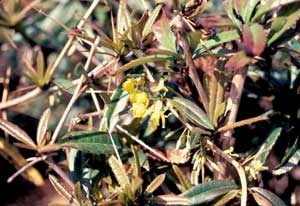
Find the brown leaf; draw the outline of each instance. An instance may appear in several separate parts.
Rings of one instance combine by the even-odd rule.
[[[262,26],[258,24],[254,24],[249,26],[247,25],[243,25],[242,30],[243,41],[244,43],[245,48],[245,52],[249,55],[259,56],[264,50],[266,45],[266,41],[267,41],[265,32]]]
[[[252,60],[252,58],[248,57],[245,53],[244,51],[241,51],[237,53],[230,58],[225,65],[225,69],[228,71],[234,71],[242,68],[249,64]]]
[[[257,193],[252,193],[253,197],[257,203],[261,206],[272,206],[272,203],[263,196]]]
[[[175,149],[168,149],[164,152],[166,152],[166,156],[168,160],[172,163],[179,164],[184,164],[190,159],[190,155],[189,151],[185,150]]]
[[[51,112],[49,107],[48,109],[46,109],[42,115],[40,120],[39,123],[37,130],[37,144],[39,145],[43,145],[45,142],[46,133],[48,128],[48,123],[51,116]]]
[[[34,148],[36,147],[35,143],[33,141],[24,130],[23,130],[16,125],[12,123],[0,118],[0,128],[19,141]]]

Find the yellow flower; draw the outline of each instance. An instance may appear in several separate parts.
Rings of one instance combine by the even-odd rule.
[[[134,92],[130,94],[130,102],[133,103],[138,103],[146,105],[148,105],[149,99],[147,93],[140,90],[138,90],[134,91]]]
[[[130,78],[129,78],[124,82],[123,82],[122,86],[123,90],[127,91],[129,94],[133,93],[134,91],[134,87],[135,87],[134,83],[134,79]]]
[[[161,101],[156,101],[154,105],[152,106],[151,111],[152,113],[150,117],[151,126],[151,130],[154,131],[156,130],[159,125],[160,121],[160,118],[162,121],[162,126],[164,129],[165,125],[165,118],[164,113],[162,110],[161,112],[163,105]]]
[[[232,157],[238,158],[239,156],[239,154],[235,153],[234,152],[234,147],[231,146],[230,148],[224,151],[224,153]]]
[[[268,169],[268,167],[263,165],[259,160],[253,160],[250,165],[249,165],[245,167],[245,171],[250,174],[253,178],[254,179],[256,179],[256,176],[260,173],[258,172],[264,171]]]
[[[161,91],[166,92],[168,91],[167,87],[165,87],[164,83],[164,79],[162,78],[160,78],[158,85],[152,88],[151,91],[153,92],[157,92]]]
[[[139,103],[133,103],[132,106],[132,112],[134,117],[138,118],[142,118],[144,115],[147,109],[147,105]]]
[[[134,79],[134,82],[136,86],[139,86],[144,84],[145,82],[145,81],[144,77],[138,77]]]

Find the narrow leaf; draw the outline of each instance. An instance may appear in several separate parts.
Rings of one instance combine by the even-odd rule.
[[[147,199],[150,200],[150,201],[160,205],[172,205],[176,206],[183,205],[188,205],[192,202],[191,201],[190,199],[185,197],[179,196],[172,194],[168,194],[166,195],[162,195],[155,197]]]
[[[122,164],[117,160],[115,156],[112,155],[109,159],[108,161],[113,173],[114,173],[116,179],[118,183],[124,190],[131,199],[133,199],[133,195],[130,184],[129,178],[125,171],[125,170]]]
[[[48,123],[50,119],[51,115],[51,111],[49,107],[48,109],[45,110],[42,115],[38,125],[37,132],[37,144],[39,145],[43,145],[45,142],[46,135],[48,127]]]
[[[106,132],[90,131],[75,131],[65,135],[60,141],[59,144],[64,147],[72,147],[84,152],[96,154],[112,154],[115,152],[114,149],[113,144],[110,138],[109,134],[105,133]],[[119,136],[113,132],[112,136],[117,149],[121,148],[121,144],[119,140]]]
[[[267,158],[267,157],[272,149],[277,140],[281,133],[282,129],[281,127],[274,128],[267,138],[263,144],[260,148],[256,155],[255,159],[253,160],[258,160],[263,164],[264,164]]]
[[[240,38],[239,34],[237,30],[229,30],[231,31],[226,31],[218,33],[212,37],[212,38],[205,41],[199,43],[193,54],[193,57],[196,57],[200,55],[206,51],[218,46],[224,43],[229,42],[236,40]]]
[[[147,187],[145,191],[150,194],[154,192],[163,182],[165,179],[165,174],[160,174],[162,175],[157,176]]]
[[[160,12],[163,5],[164,4],[159,4],[154,10],[147,20],[144,27],[142,32],[142,36],[143,40],[146,38],[149,33],[151,33],[152,29],[152,27]]]
[[[271,26],[271,30],[269,34],[268,41],[268,45],[270,45],[276,41],[288,30],[295,26],[297,22],[299,22],[300,17],[299,6],[300,8],[300,4],[298,1],[297,3],[289,4],[290,5],[284,7],[279,11],[277,16],[274,21],[273,21]]]
[[[273,193],[265,189],[257,187],[253,187],[251,188],[252,192],[257,193],[265,198],[270,202],[272,206],[287,206],[280,198]]]
[[[281,6],[282,7],[283,7],[289,4],[294,3],[300,1],[298,0],[266,0],[264,4],[260,4],[257,9],[253,18],[252,19],[253,22],[256,21],[260,20],[263,15]]]
[[[19,141],[34,148],[36,147],[35,143],[33,141],[24,130],[23,130],[16,125],[12,123],[0,118],[0,128]]]
[[[118,74],[119,74],[128,70],[129,69],[148,63],[153,62],[166,61],[174,59],[174,56],[168,55],[158,54],[156,55],[150,55],[138,58],[138,59],[133,60],[117,69],[115,73]]]
[[[54,80],[54,83],[61,89],[71,94],[73,94],[75,90],[75,87],[77,86],[74,86],[71,80],[60,78],[58,78]]]
[[[129,99],[129,95],[124,91],[123,90],[120,85],[117,89],[112,96],[109,104],[104,116],[107,121],[108,127],[110,131],[115,127],[115,124],[117,124],[119,119],[118,116],[120,112],[124,110],[127,105],[128,99]]]
[[[238,17],[237,18],[237,13],[239,16],[239,10],[238,12],[235,4],[235,0],[228,0],[226,6],[226,11],[228,16],[238,29],[239,28],[240,28],[242,24],[242,23]]]
[[[58,180],[55,176],[51,175],[49,175],[49,178],[50,182],[53,186],[56,191],[63,197],[70,202],[76,199],[74,199],[74,198],[64,187]]]
[[[229,192],[225,195],[218,201],[212,206],[222,206],[227,204],[225,203],[227,203],[238,195],[239,191],[240,190],[233,190]]]
[[[238,188],[236,184],[230,181],[224,180],[220,181],[213,181],[201,184],[195,186],[189,190],[181,194],[183,196],[191,198],[192,202],[193,203],[189,205],[197,205],[210,202],[232,190],[234,190]]]
[[[257,193],[252,193],[252,195],[255,200],[258,204],[260,206],[272,206],[272,204],[268,199],[261,195]]]
[[[188,179],[177,165],[173,165],[173,170],[177,177],[179,181],[181,186],[183,187],[185,191],[193,187],[192,186],[192,185],[189,179]]]
[[[38,51],[37,62],[37,73],[40,80],[43,80],[44,74],[44,58],[43,54],[41,50]]]
[[[246,22],[246,24],[250,22],[252,15],[253,17],[253,12],[254,12],[257,6],[260,2],[260,0],[248,0],[247,3],[247,5],[245,7],[245,11],[243,15],[242,14],[245,24]]]
[[[295,167],[297,166],[300,160],[300,150],[298,149],[291,157],[286,164],[285,164],[281,167],[277,169],[272,172],[275,175],[280,175],[285,174],[290,171]]]
[[[174,107],[185,117],[197,126],[205,128],[205,129],[214,130],[214,127],[211,121],[202,109],[197,105],[193,102],[187,99],[178,97],[174,97],[173,99],[168,99],[168,100],[171,104]]]

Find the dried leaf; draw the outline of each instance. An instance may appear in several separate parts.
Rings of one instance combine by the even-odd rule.
[[[63,197],[70,202],[74,201],[75,200],[77,202],[71,194],[71,193],[68,192],[64,187],[58,180],[55,176],[51,175],[49,175],[49,179],[55,190]]]
[[[165,150],[167,159],[172,163],[179,164],[185,164],[190,158],[190,152],[188,150],[184,149],[167,149]]]
[[[163,182],[165,180],[165,176],[167,175],[163,174],[160,174],[162,175],[157,176],[147,187],[145,191],[149,194],[153,193]]]
[[[266,45],[266,41],[267,41],[265,32],[262,26],[258,24],[253,24],[249,26],[247,25],[243,25],[242,30],[243,41],[244,43],[246,53],[250,55],[259,56],[264,50]]]
[[[162,195],[155,197],[147,199],[157,204],[164,205],[172,205],[176,206],[183,205],[190,205],[191,201],[189,198],[184,197],[172,194],[168,194],[166,195]]]
[[[0,118],[0,128],[6,132],[10,135],[18,140],[23,143],[32,147],[33,148],[37,147],[36,146],[32,139],[29,137],[27,133],[16,125],[12,123]]]
[[[180,183],[180,184],[184,190],[184,191],[181,192],[183,192],[191,188],[192,188],[192,185],[190,181],[177,165],[173,165],[173,170],[177,177]]]
[[[248,57],[244,51],[240,51],[232,56],[227,62],[225,66],[226,70],[231,71],[235,71],[242,68],[246,66],[247,66],[250,62],[251,64],[252,58]]]
[[[51,116],[51,112],[50,107],[43,112],[43,113],[40,119],[37,130],[37,144],[40,146],[45,144],[46,136],[47,138],[46,132],[47,134],[48,124]]]
[[[273,193],[265,189],[257,187],[253,187],[251,188],[252,192],[253,192],[260,195],[263,199],[264,198],[271,203],[272,206],[287,206],[280,198]],[[262,205],[265,206],[267,205]],[[260,200],[262,200],[261,198]]]

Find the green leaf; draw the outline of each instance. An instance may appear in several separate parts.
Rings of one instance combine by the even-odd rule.
[[[299,7],[300,9],[300,3],[298,2],[296,3],[290,4],[284,7],[278,12],[277,16],[271,25],[271,29],[268,38],[268,45],[270,45],[276,41],[283,35],[284,35],[286,31],[290,29],[294,26],[296,25],[300,18],[300,12]]]
[[[256,193],[267,199],[272,205],[273,206],[287,206],[280,198],[273,193],[265,189],[257,187],[253,187],[251,188],[252,192]]]
[[[264,29],[261,25],[257,24],[253,24],[249,26],[247,25],[243,25],[242,30],[243,41],[245,46],[245,50],[247,54],[252,54],[250,55],[258,56],[264,51],[266,44],[267,38],[266,40],[266,35]]]
[[[226,31],[218,33],[212,37],[212,38],[205,41],[199,43],[193,54],[193,56],[194,58],[211,49],[224,43],[228,42],[233,41],[240,38],[239,34],[237,30],[229,30],[231,31]]]
[[[289,4],[294,3],[300,1],[298,0],[266,0],[264,4],[260,4],[257,8],[257,12],[256,10],[254,17],[252,19],[253,22],[256,21],[260,20],[262,16],[268,12],[269,12],[281,6],[282,7],[283,7]]]
[[[244,21],[246,24],[250,22],[252,15],[253,17],[253,12],[255,11],[256,7],[260,1],[261,0],[248,0],[247,3],[247,4],[245,8],[244,14],[242,14]]]
[[[40,80],[41,82],[44,78],[44,58],[43,54],[41,50],[38,51],[37,62],[37,73]]]
[[[116,158],[115,156],[111,156],[108,161],[109,164],[113,172],[118,183],[124,190],[124,191],[129,198],[133,200],[133,193],[131,189],[131,186],[128,175],[127,175],[123,166]]]
[[[295,167],[297,166],[300,160],[300,149],[298,149],[285,164],[281,167],[271,172],[275,175],[280,175],[285,174],[290,171]]]
[[[159,49],[164,49],[176,52],[175,39],[175,37],[173,33],[170,28],[171,20],[168,16],[164,10],[163,11],[160,16],[160,17],[155,23],[152,28],[153,34],[154,32],[155,37],[159,43],[158,48]]]
[[[174,56],[170,55],[156,54],[158,55],[150,55],[138,58],[139,59],[135,59],[124,65],[117,69],[115,73],[118,74],[127,71],[127,70],[147,63],[154,62],[162,61],[166,61],[174,59]]]
[[[164,4],[159,4],[154,10],[147,20],[143,29],[142,34],[142,39],[144,40],[147,36],[149,34],[152,32],[152,27],[160,12],[163,5]]]
[[[192,185],[189,179],[188,178],[181,170],[177,165],[173,165],[173,170],[177,177],[180,183],[180,184],[184,190],[187,190],[191,188],[192,186]]]
[[[213,130],[214,130],[214,127],[210,119],[209,118],[201,108],[193,102],[187,99],[178,97],[174,97],[173,99],[168,99],[168,100],[171,104],[174,107],[185,117],[193,123],[198,126],[206,129]]]
[[[213,181],[201,184],[195,186],[189,190],[181,194],[182,195],[191,198],[192,202],[190,205],[197,205],[210,202],[227,193],[232,190],[234,190],[238,188],[236,184],[233,182],[225,180],[221,180],[223,181]]]
[[[239,191],[240,190],[232,190],[230,191],[225,195],[217,202],[212,206],[223,206],[238,195]]]
[[[237,16],[237,14],[240,15],[237,7],[236,4],[235,0],[228,0],[227,4],[226,5],[226,11],[228,16],[231,20],[236,26],[238,28],[240,28],[242,24],[242,22],[240,20]]]
[[[253,161],[256,160],[260,161],[263,165],[264,164],[267,158],[267,157],[272,149],[277,140],[281,133],[282,129],[281,127],[276,127],[278,128],[273,129],[271,133],[269,134],[267,138],[263,144],[260,148],[255,157]]]
[[[84,152],[96,154],[113,154],[115,151],[110,137],[108,133],[96,131],[75,131],[65,135],[60,141],[59,144],[64,147],[72,147]],[[113,132],[112,137],[113,139],[117,149],[121,148],[121,144],[119,141],[119,136]]]
[[[123,90],[121,86],[119,86],[112,96],[109,104],[104,116],[107,121],[108,127],[110,132],[113,129],[118,122],[119,118],[119,113],[125,109],[127,105],[129,97],[129,95],[124,91]]]
[[[72,80],[70,80],[62,78],[58,78],[54,80],[54,83],[61,89],[71,94],[73,94],[75,90],[75,86],[73,85]]]
[[[225,78],[225,74],[221,70],[223,66],[223,62],[222,65],[218,68],[221,68],[215,70],[213,75],[205,76],[207,84],[208,89],[209,111],[209,116],[212,121],[214,126],[217,126],[217,122],[219,117],[224,113],[225,109],[225,103],[223,98],[224,96]]]

